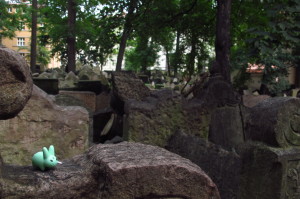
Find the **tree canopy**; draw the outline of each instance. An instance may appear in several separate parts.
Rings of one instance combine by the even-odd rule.
[[[286,86],[282,77],[286,75],[288,66],[296,66],[299,61],[300,19],[299,21],[300,4],[299,0],[239,0],[235,1],[201,0],[166,0],[162,1],[148,0],[71,0],[67,1],[59,0],[39,0],[38,23],[44,23],[44,27],[39,27],[39,41],[41,45],[52,44],[52,54],[59,54],[67,67],[69,54],[68,51],[71,39],[75,56],[78,61],[102,67],[111,56],[117,56],[116,70],[121,70],[124,55],[126,69],[145,72],[155,65],[160,54],[164,54],[166,61],[165,65],[169,75],[175,75],[180,71],[190,76],[210,68],[214,59],[217,63],[219,69],[211,71],[220,72],[230,82],[230,73],[235,70],[240,71],[233,83],[241,88],[246,79],[245,71],[250,63],[263,65],[264,76],[263,83],[270,85],[271,90],[284,90]],[[18,20],[20,16],[7,13],[7,5],[6,1],[0,1],[0,28],[2,37],[12,37]],[[70,3],[73,3],[73,22],[70,21]],[[282,88],[277,88],[279,81]]]

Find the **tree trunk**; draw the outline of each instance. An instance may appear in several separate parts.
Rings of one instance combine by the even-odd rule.
[[[231,82],[230,75],[230,58],[229,60],[230,54],[230,17],[232,0],[217,0],[217,14],[216,35],[215,47],[216,55],[216,67],[214,73],[219,73],[223,76],[226,81]]]
[[[193,75],[194,71],[195,62],[196,52],[196,46],[197,38],[195,34],[193,33],[192,32],[191,45],[191,50],[190,52],[188,61],[187,66],[188,73],[191,77]]]
[[[149,54],[149,48],[151,48],[151,45],[148,45],[148,41],[149,37],[147,35],[143,34],[139,37],[141,37],[140,44],[140,50],[148,53],[142,55],[141,60],[141,71],[145,73],[146,74],[148,64],[149,64],[148,58]]]
[[[32,73],[36,72],[36,67],[37,49],[37,0],[32,0],[32,19],[31,36],[31,44],[30,61],[30,65],[31,71]]]
[[[180,36],[181,34],[179,30],[177,30],[176,39],[176,43],[175,56],[174,61],[175,59],[174,66],[174,75],[176,78],[178,70],[179,66],[180,54]]]
[[[75,72],[76,68],[76,43],[75,32],[76,14],[76,4],[75,0],[68,0],[68,27],[67,46],[67,52],[68,60],[67,65],[66,72],[70,72],[71,71]]]
[[[134,11],[137,5],[137,0],[131,0],[129,6],[128,12],[125,18],[125,22],[122,35],[121,38],[118,55],[117,58],[116,71],[121,71],[123,59],[125,51],[127,40],[131,33],[132,29],[132,23],[134,16]]]
[[[168,51],[167,47],[165,47],[166,55],[166,66],[168,73],[169,78],[171,75],[170,61],[169,58],[169,49]]]

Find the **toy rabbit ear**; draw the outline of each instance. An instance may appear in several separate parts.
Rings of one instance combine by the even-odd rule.
[[[47,148],[45,147],[43,147],[43,158],[46,159],[49,157],[49,153]]]
[[[55,156],[55,152],[54,147],[53,145],[50,145],[49,150],[49,154]]]

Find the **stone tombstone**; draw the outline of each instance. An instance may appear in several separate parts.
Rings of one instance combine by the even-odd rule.
[[[113,86],[112,93],[111,106],[118,112],[122,114],[124,113],[124,105],[127,100],[132,99],[140,101],[149,96],[150,94],[150,90],[134,73],[126,72],[113,72],[112,75],[112,88]]]
[[[22,111],[15,118],[0,121],[0,153],[5,163],[21,165],[27,165],[31,164],[31,158],[33,154],[39,151],[44,147],[49,147],[52,143],[55,147],[57,156],[60,159],[69,158],[86,150],[88,146],[89,128],[89,114],[85,108],[77,106],[59,106],[54,103],[54,96],[48,95],[36,86],[34,86],[31,98],[30,99]]]
[[[205,109],[207,109],[210,115],[209,130],[209,135],[208,137],[210,141],[221,146],[226,149],[230,150],[236,146],[244,142],[243,127],[243,119],[242,114],[243,108],[241,104],[241,98],[239,94],[233,89],[232,85],[224,80],[221,76],[216,75],[211,77],[206,81],[205,80],[203,88],[201,84],[196,84],[199,89],[197,87],[194,91],[194,99],[199,101]]]
[[[240,180],[240,176],[242,165],[242,160],[241,156],[236,153],[232,151],[228,151],[217,145],[210,142],[205,139],[184,133],[184,132],[179,130],[171,136],[166,147],[170,151],[190,160],[204,170],[216,184],[220,193],[221,199],[238,199],[239,194]]]
[[[89,108],[87,109],[93,112],[96,110],[96,94],[94,92],[86,91],[66,91],[62,90],[58,92],[60,93],[58,94],[71,96],[83,102],[85,104],[84,108],[85,107]]]
[[[255,95],[249,94],[247,95],[243,95],[242,97],[243,105],[247,107],[251,108],[255,106],[259,103],[271,97],[267,95]]]
[[[134,100],[130,100],[126,101],[124,111],[125,109],[124,120],[124,128],[123,135],[125,140],[140,142],[155,145],[162,147],[166,146],[168,139],[179,129],[185,130],[188,134],[192,134],[206,139],[208,135],[208,129],[210,118],[206,111],[200,103],[194,101],[190,102],[183,98],[182,96],[170,89],[163,89],[161,90],[154,90],[150,95],[142,101]]]
[[[55,98],[55,102],[54,100],[55,104],[56,104],[60,106],[79,106],[83,107],[87,110],[88,110],[89,114],[90,113],[94,112],[88,107],[86,103],[81,100],[70,95],[68,95],[60,93],[60,94],[54,96]]]
[[[218,188],[205,172],[190,161],[166,150],[159,147],[135,143],[122,142],[118,144],[100,144],[92,146],[89,150],[82,154],[67,160],[64,160],[62,165],[58,165],[55,169],[43,172],[33,170],[28,166],[22,166],[0,165],[0,199],[15,199],[24,198],[37,199],[44,198],[67,199],[80,199],[84,198],[91,199],[157,199],[162,198],[167,199],[220,199]]]
[[[252,108],[245,117],[245,139],[250,140],[263,142],[271,146],[284,148],[289,147],[300,147],[300,119],[299,121],[300,113],[300,99],[291,97],[277,97],[273,98],[268,98]]]
[[[242,153],[243,165],[241,173],[240,189],[239,198],[248,199],[258,198],[261,199],[296,199],[300,198],[300,148],[285,148],[287,149],[272,147],[259,143],[248,143],[242,147]]]
[[[72,88],[76,87],[77,83],[78,83],[79,79],[74,73],[75,72],[70,71],[72,72],[70,72],[67,74],[66,75],[64,79],[59,81],[59,87],[60,89],[65,88]]]
[[[34,84],[40,88],[47,93],[53,95],[55,95],[59,93],[59,81],[58,79],[48,78],[43,78],[37,77],[39,78],[33,78],[33,80]]]
[[[13,117],[17,115],[23,108],[29,99],[31,95],[33,83],[32,80],[29,67],[26,63],[25,59],[18,53],[14,51],[4,47],[0,47],[0,72],[1,76],[0,81],[0,119],[8,119]]]

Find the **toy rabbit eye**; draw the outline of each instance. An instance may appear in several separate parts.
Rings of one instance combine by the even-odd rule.
[[[50,161],[53,162],[52,158]]]

